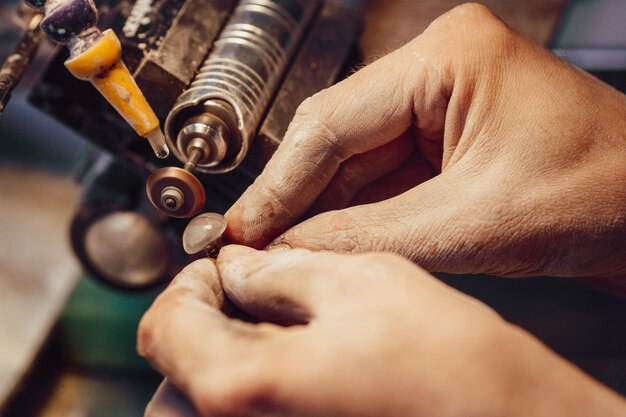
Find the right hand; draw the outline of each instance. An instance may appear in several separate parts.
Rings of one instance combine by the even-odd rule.
[[[412,42],[301,104],[282,144],[262,174],[227,214],[230,225],[227,236],[234,242],[260,248],[275,240],[290,246],[346,252],[387,251],[404,255],[430,271],[457,273],[487,273],[503,276],[547,275],[609,277],[626,276],[626,97],[517,35],[483,6],[468,4],[456,8],[437,19],[429,28]],[[295,227],[299,219],[314,216]]]

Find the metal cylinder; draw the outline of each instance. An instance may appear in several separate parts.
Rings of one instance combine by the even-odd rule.
[[[187,144],[197,137],[210,142],[218,138],[226,143],[226,151],[213,153],[198,163],[196,170],[207,173],[223,173],[235,169],[244,158],[270,102],[307,27],[322,0],[241,0],[211,52],[188,89],[178,99],[168,116],[165,124],[166,138],[176,157],[185,164],[189,158]],[[198,126],[202,115],[213,116],[206,118],[207,130]],[[217,148],[210,143],[210,149]],[[203,131],[212,133],[204,135]]]

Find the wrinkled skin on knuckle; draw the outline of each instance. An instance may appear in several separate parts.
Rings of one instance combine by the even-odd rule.
[[[466,45],[478,41],[476,40],[485,41],[479,37],[485,36],[488,39],[492,36],[508,30],[506,24],[501,20],[487,7],[478,3],[464,3],[453,8],[436,19],[430,24],[424,33],[431,35],[441,36],[442,40],[467,42]]]
[[[188,293],[194,296],[202,294],[206,297],[202,300],[215,307],[220,307],[224,301],[224,297],[220,277],[214,261],[210,259],[201,259],[193,262],[185,267],[184,270],[175,277],[168,290],[168,294],[176,290],[180,297],[184,296]]]
[[[298,247],[308,249],[330,249],[342,253],[353,253],[370,251],[374,249],[379,242],[373,234],[369,232],[369,228],[373,226],[373,222],[362,223],[345,211],[331,211],[319,215],[292,228],[280,238],[280,243],[285,243],[292,247]]]
[[[303,146],[319,141],[326,152],[342,160],[347,159],[346,151],[343,145],[339,140],[338,135],[333,126],[347,122],[340,119],[336,120],[338,115],[340,116],[345,113],[340,110],[346,106],[345,100],[340,99],[343,94],[336,94],[332,88],[324,90],[305,100],[298,108],[290,125],[291,135],[286,135],[295,142],[298,137],[297,132],[303,129],[309,129],[313,133],[307,136],[309,140],[297,144]]]
[[[293,168],[302,170],[310,174],[300,180],[307,183],[294,183],[294,178],[291,176],[283,178],[274,178],[275,189],[270,191],[280,202],[287,197],[283,195],[285,189],[296,190],[305,193],[311,188],[316,189],[320,186],[326,184],[332,177],[338,164],[344,161],[350,156],[350,152],[337,134],[328,117],[318,110],[312,110],[295,117],[292,122],[285,138],[285,146],[279,147],[278,152],[289,161]],[[288,174],[290,170],[271,170],[267,169],[265,175],[277,175],[276,173]],[[315,183],[316,187],[310,187],[311,182]],[[289,187],[281,187],[285,184]]]
[[[414,121],[415,126],[418,130],[420,137],[425,139],[436,140],[443,136],[446,117],[448,110],[448,105],[452,92],[451,90],[446,88],[449,83],[446,79],[450,79],[450,73],[447,62],[442,64],[437,63],[434,67],[422,68],[416,69],[415,74],[416,78],[421,82],[423,88],[413,88],[412,95],[412,102],[416,120]],[[439,61],[441,59],[436,57],[434,59]]]
[[[508,27],[484,5],[473,3],[466,3],[454,8],[431,23],[424,33],[426,39],[433,44],[432,48],[452,57],[460,55],[467,58],[467,52],[471,52],[474,58],[478,57],[482,59],[488,58],[491,53],[501,49],[501,44],[510,41],[509,37],[512,33]],[[420,42],[418,37],[414,42]]]
[[[305,99],[297,108],[294,116],[294,120],[297,121],[303,118],[308,117],[312,113],[317,111],[321,108],[324,101],[324,96],[327,94],[328,88],[326,88]]]

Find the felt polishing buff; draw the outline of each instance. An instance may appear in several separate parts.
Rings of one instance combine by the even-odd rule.
[[[139,135],[148,139],[156,155],[161,158],[166,158],[169,152],[159,126],[159,121],[121,58],[121,43],[113,31],[107,29],[95,43],[76,56],[72,56],[65,62],[65,66],[77,78],[91,82],[98,90]]]

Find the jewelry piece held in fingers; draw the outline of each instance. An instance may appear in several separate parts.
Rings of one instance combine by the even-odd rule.
[[[183,234],[183,248],[190,255],[199,253],[200,251],[205,250],[208,257],[216,258],[220,250],[225,244],[223,234],[227,227],[227,222],[224,216],[216,213],[204,213],[194,218],[187,226]]]

